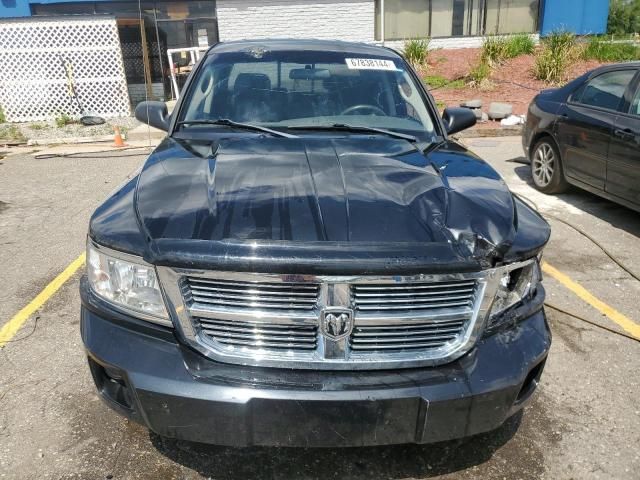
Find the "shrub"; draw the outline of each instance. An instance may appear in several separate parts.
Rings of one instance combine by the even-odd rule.
[[[415,65],[422,65],[426,63],[428,59],[430,38],[424,38],[422,39],[412,39],[405,41],[404,48],[404,53],[406,60]]]
[[[494,65],[502,62],[507,56],[507,47],[508,43],[505,37],[491,35],[484,38],[481,50],[481,62],[490,65]]]
[[[491,68],[489,64],[481,59],[480,62],[471,69],[467,77],[468,82],[470,86],[480,88],[484,88],[488,86],[489,81],[489,77],[491,73]]]
[[[2,106],[0,106],[0,124],[6,122],[6,117],[2,108]]]
[[[460,79],[450,80],[440,75],[425,75],[423,78],[424,83],[431,89],[440,88],[463,88],[465,84],[464,80]]]
[[[593,59],[604,62],[616,62],[636,60],[640,59],[640,47],[636,44],[624,42],[613,42],[602,37],[591,37],[582,52],[583,59]]]
[[[533,53],[535,48],[535,43],[529,35],[525,34],[519,34],[507,37],[491,35],[484,38],[481,50],[481,60],[491,66],[502,63],[505,59],[514,58],[520,55]]]
[[[514,58],[521,55],[531,54],[534,53],[535,48],[535,44],[533,40],[530,35],[526,34],[520,34],[509,37],[507,40],[505,49],[506,57],[509,58]]]
[[[538,79],[553,83],[557,83],[563,80],[568,67],[576,58],[578,54],[576,43],[575,35],[569,32],[559,31],[553,33],[542,41],[542,47],[538,52],[534,65],[534,76]]]
[[[57,127],[61,128],[69,124],[75,123],[73,119],[68,115],[64,113],[60,113],[55,119],[55,124],[56,122]]]

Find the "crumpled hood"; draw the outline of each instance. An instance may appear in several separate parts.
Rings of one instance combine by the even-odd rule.
[[[388,138],[356,136],[349,138],[320,137],[292,139],[259,136],[224,139],[217,143],[167,139],[148,160],[139,177],[135,203],[139,223],[152,246],[151,255],[166,262],[179,255],[180,245],[190,244],[191,253],[197,245],[201,260],[216,245],[274,245],[285,248],[317,246],[319,250],[335,250],[334,246],[356,251],[364,248],[403,251],[450,250],[445,260],[460,262],[472,260],[489,261],[509,249],[516,235],[514,199],[502,179],[490,166],[455,143],[448,143],[425,155],[409,142]]]

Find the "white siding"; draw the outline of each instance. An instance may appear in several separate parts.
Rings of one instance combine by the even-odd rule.
[[[335,39],[347,41],[374,42],[374,0],[317,0],[310,2],[303,0],[217,0],[217,13],[220,41],[259,38],[304,38]]]
[[[467,36],[464,37],[434,38],[430,40],[429,47],[432,49],[449,49],[472,48],[477,48],[482,46],[484,37],[480,36]],[[384,45],[401,51],[404,47],[404,41],[387,41]],[[532,39],[537,43],[539,42],[539,34],[531,34]]]

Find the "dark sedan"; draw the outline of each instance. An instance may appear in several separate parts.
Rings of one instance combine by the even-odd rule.
[[[561,193],[571,184],[636,210],[640,210],[640,63],[625,63],[602,67],[589,72],[558,89],[545,90],[536,96],[530,105],[523,137],[523,145],[526,153],[531,162],[531,171],[535,187],[545,193]]]

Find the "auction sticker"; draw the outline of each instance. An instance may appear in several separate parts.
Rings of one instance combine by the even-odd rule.
[[[380,59],[362,58],[345,58],[348,69],[363,70],[381,70],[396,71],[398,70],[395,65],[393,61],[389,60]]]

